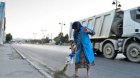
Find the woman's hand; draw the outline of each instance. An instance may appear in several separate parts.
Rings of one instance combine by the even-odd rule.
[[[71,51],[75,53],[77,49],[76,44],[76,42],[73,42],[70,47]]]
[[[86,27],[84,30],[85,33],[91,34],[89,35],[94,35],[93,32],[89,31]]]
[[[85,27],[84,32],[88,32],[88,29],[86,28]]]

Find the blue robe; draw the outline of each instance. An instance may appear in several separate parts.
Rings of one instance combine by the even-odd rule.
[[[80,61],[81,57],[80,59],[80,54],[83,47],[83,49],[84,53],[87,60],[90,65],[94,60],[94,54],[92,45],[89,37],[88,33],[84,32],[84,29],[86,28],[90,31],[94,33],[94,31],[90,29],[86,26],[84,27],[83,26],[80,28],[80,32],[79,33],[75,32],[74,33],[73,37],[74,35],[74,41],[77,42],[77,45],[76,58],[75,62],[76,64]]]

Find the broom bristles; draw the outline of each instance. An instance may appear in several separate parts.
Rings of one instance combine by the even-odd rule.
[[[66,74],[65,73],[67,69],[68,65],[69,64],[65,64],[64,68],[60,71],[56,71],[54,74],[54,78],[68,78]]]

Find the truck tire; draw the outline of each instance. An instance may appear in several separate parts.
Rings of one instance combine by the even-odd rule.
[[[114,49],[113,45],[110,43],[108,43],[104,45],[103,49],[103,53],[104,57],[108,58],[109,59],[114,59],[117,55],[117,53]]]
[[[140,62],[140,44],[136,43],[133,43],[129,44],[127,48],[126,55],[129,61],[130,60],[132,62]]]

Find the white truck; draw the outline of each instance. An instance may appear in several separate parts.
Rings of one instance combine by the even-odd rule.
[[[93,43],[93,47],[97,55],[103,54],[106,58],[113,59],[115,58],[118,53],[123,53],[130,61],[135,62],[140,62],[140,7],[136,7],[131,9],[125,10],[124,11],[119,9],[112,10],[108,12],[97,15],[81,20],[79,20],[80,22],[83,26],[87,26],[92,29],[94,29],[95,33],[97,33],[93,36],[90,36],[91,42]],[[70,40],[73,40],[73,31],[70,25]]]

